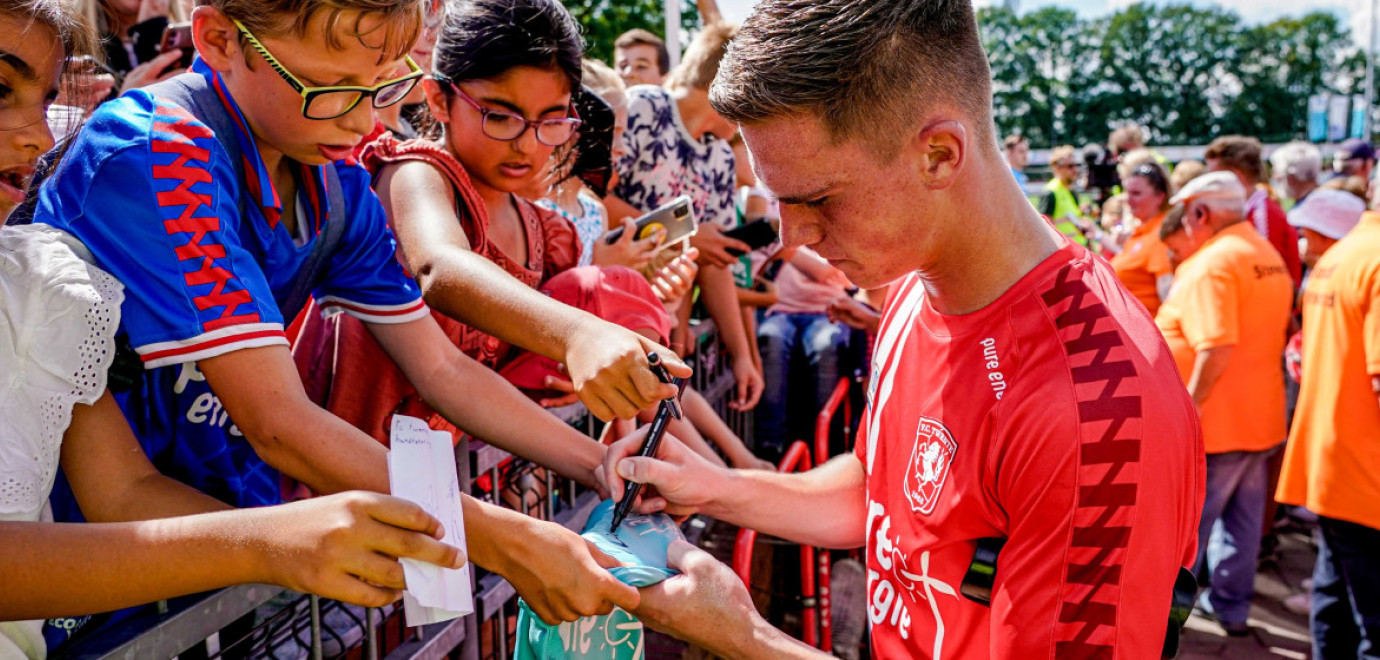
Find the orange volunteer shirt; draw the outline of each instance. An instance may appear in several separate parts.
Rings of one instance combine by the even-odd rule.
[[[1158,289],[1158,279],[1173,272],[1169,257],[1168,246],[1158,237],[1165,213],[1161,213],[1153,219],[1138,226],[1127,240],[1122,251],[1109,260],[1118,278],[1133,296],[1146,306],[1153,317],[1161,305]]]
[[[1174,355],[1181,376],[1187,385],[1198,353],[1211,348],[1234,346],[1228,365],[1200,409],[1206,453],[1265,450],[1281,443],[1286,438],[1284,380],[1282,358],[1292,304],[1292,280],[1280,254],[1247,223],[1241,222],[1221,230],[1179,266],[1171,292],[1159,310],[1156,321]]]
[[[1305,506],[1314,513],[1380,529],[1380,405],[1371,384],[1371,375],[1380,374],[1380,214],[1366,213],[1356,228],[1322,256],[1309,278],[1303,300],[1304,336],[1301,391],[1277,495],[1279,502]]]

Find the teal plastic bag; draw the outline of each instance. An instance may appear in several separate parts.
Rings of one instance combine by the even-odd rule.
[[[643,626],[634,616],[619,608],[606,616],[590,617],[552,627],[542,621],[519,599],[520,606],[514,660],[641,660],[645,657]],[[616,535],[610,533],[614,503],[607,499],[594,509],[582,535],[607,554],[627,565],[609,570],[618,580],[635,587],[651,586],[679,572],[666,566],[667,549],[672,542],[684,538],[675,522],[665,515],[629,515],[620,526]]]

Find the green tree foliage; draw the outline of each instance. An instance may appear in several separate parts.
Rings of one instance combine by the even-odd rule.
[[[642,28],[664,38],[663,0],[565,0],[564,3],[575,19],[583,26],[587,43],[587,56],[612,64],[613,45],[619,35],[631,29]],[[699,27],[699,16],[694,0],[682,0],[682,20],[683,34]]]
[[[1267,141],[1284,141],[1304,135],[1307,97],[1317,93],[1361,93],[1365,56],[1349,42],[1336,15],[1320,11],[1255,26],[1244,25],[1235,13],[1216,8],[1179,4],[1161,5],[1139,2],[1103,18],[1081,19],[1067,10],[1048,7],[1018,16],[1003,8],[982,8],[977,14],[993,71],[995,119],[1002,133],[1020,131],[1036,146],[1104,141],[1112,125],[1134,122],[1147,127],[1152,141],[1161,144],[1202,144],[1221,134],[1240,133],[1255,135]]]

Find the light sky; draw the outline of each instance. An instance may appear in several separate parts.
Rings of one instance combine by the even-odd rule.
[[[1297,15],[1314,10],[1329,10],[1338,14],[1351,26],[1354,43],[1359,41],[1358,45],[1364,45],[1370,34],[1366,27],[1367,20],[1370,16],[1370,0],[1191,0],[1194,5],[1218,5],[1235,11],[1248,23],[1266,22],[1282,16]],[[1048,5],[1055,5],[1073,9],[1084,17],[1097,17],[1129,5],[1132,0],[1020,0],[1020,7],[1022,12]],[[740,21],[747,16],[756,0],[717,0],[726,19]],[[973,0],[978,7],[993,4],[1001,0]]]

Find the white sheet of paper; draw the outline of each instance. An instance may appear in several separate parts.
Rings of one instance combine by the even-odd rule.
[[[443,542],[467,551],[458,478],[450,435],[442,431],[433,431],[420,419],[395,414],[392,421],[388,462],[392,495],[413,502],[441,521],[445,531]],[[433,564],[406,558],[401,560],[408,586],[403,595],[407,626],[417,626],[449,620],[472,613],[475,609],[468,565],[461,569],[446,569]]]

